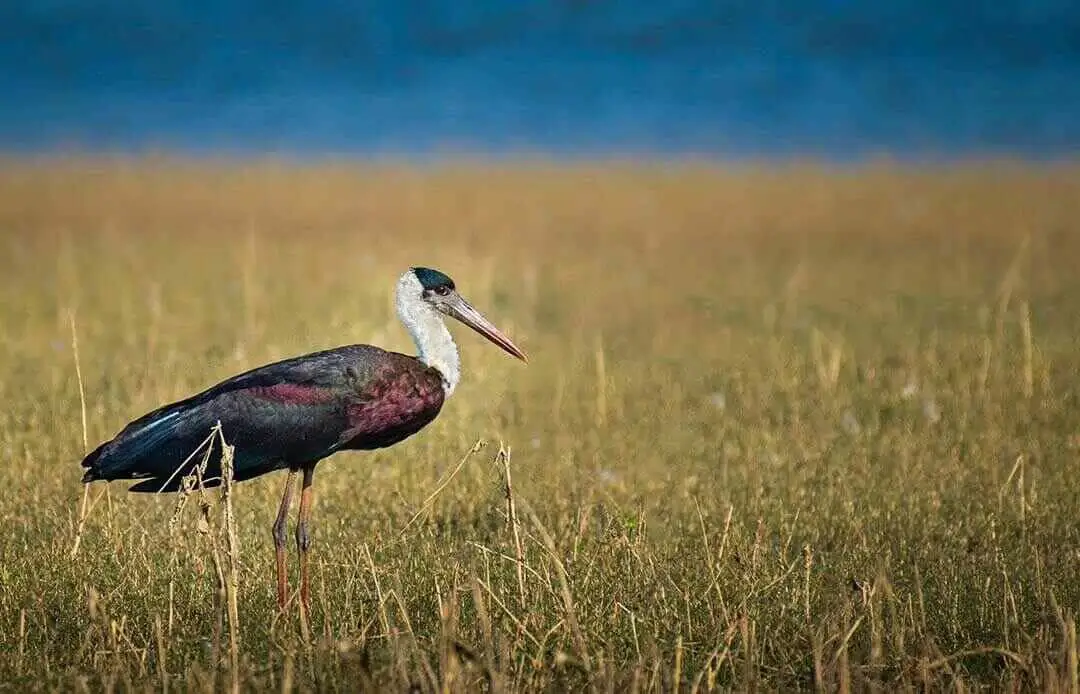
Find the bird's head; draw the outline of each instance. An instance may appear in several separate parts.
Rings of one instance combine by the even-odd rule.
[[[459,294],[452,279],[440,271],[423,267],[413,267],[403,276],[398,289],[399,293],[411,293],[410,300],[418,301],[436,311],[462,322],[510,354],[524,361],[528,361],[525,353],[519,348]]]

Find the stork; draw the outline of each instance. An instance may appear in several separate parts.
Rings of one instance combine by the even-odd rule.
[[[435,418],[460,381],[461,370],[458,349],[442,317],[454,317],[518,359],[527,360],[525,353],[466,301],[446,274],[429,268],[417,267],[405,271],[396,284],[396,312],[414,341],[419,355],[414,357],[365,344],[343,346],[267,364],[228,379],[186,399],[163,406],[136,419],[85,457],[83,483],[125,479],[140,480],[129,489],[138,492],[174,492],[199,462],[192,455],[219,421],[225,438],[235,449],[233,480],[238,482],[278,470],[288,470],[281,501],[272,530],[275,552],[278,608],[284,611],[288,595],[286,564],[287,521],[297,474],[302,478],[295,538],[299,556],[301,609],[306,613],[309,607],[308,554],[311,544],[308,526],[312,501],[313,473],[318,462],[339,451],[376,449],[391,446],[417,433]],[[205,479],[221,478],[221,460],[211,460],[203,472]]]

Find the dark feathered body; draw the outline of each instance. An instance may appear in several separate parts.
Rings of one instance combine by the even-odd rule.
[[[307,467],[340,450],[386,448],[416,433],[435,418],[443,405],[445,395],[441,373],[413,357],[365,345],[351,345],[281,361],[240,374],[189,398],[157,409],[130,423],[116,437],[100,446],[83,460],[84,480],[142,479],[132,491],[171,491],[203,456],[195,456],[183,469],[179,469],[220,420],[226,441],[235,447],[235,479],[241,481],[278,469]],[[207,479],[221,475],[217,456],[211,456]]]

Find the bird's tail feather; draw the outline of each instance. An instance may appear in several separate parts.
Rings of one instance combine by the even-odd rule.
[[[176,426],[182,413],[178,410],[168,411],[164,408],[131,423],[113,439],[102,444],[84,458],[81,464],[86,469],[82,482],[87,483],[97,480],[111,480],[146,476],[150,471],[143,469],[158,449],[176,438]]]
[[[84,458],[81,464],[86,470],[82,479],[82,483],[89,483],[102,478],[98,476],[98,461],[109,442],[100,445],[93,451]]]

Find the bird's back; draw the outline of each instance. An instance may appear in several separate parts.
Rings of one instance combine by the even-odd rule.
[[[83,460],[84,480],[142,479],[133,491],[173,490],[203,457],[202,453],[192,456],[220,421],[225,440],[235,447],[235,479],[243,480],[280,468],[309,466],[339,450],[376,448],[391,445],[419,431],[437,415],[445,398],[440,374],[415,358],[367,345],[350,345],[269,364],[235,376],[189,398],[159,408],[128,424],[116,437],[98,447]],[[216,450],[211,456],[205,475],[211,479],[221,474]]]

